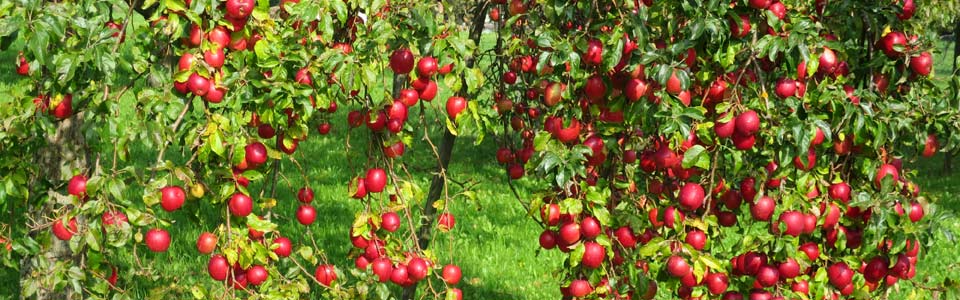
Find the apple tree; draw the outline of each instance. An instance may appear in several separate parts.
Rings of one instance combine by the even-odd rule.
[[[135,298],[125,290],[126,282],[175,280],[182,274],[163,274],[152,266],[182,255],[203,257],[196,271],[210,276],[187,288],[162,287],[151,291],[155,296],[183,298],[299,298],[311,295],[342,299],[366,298],[385,299],[400,289],[426,282],[422,296],[460,299],[460,270],[449,253],[426,249],[433,228],[448,232],[457,222],[448,210],[455,193],[446,189],[446,169],[455,138],[435,145],[429,134],[435,128],[447,132],[474,128],[476,105],[470,102],[482,83],[482,73],[472,64],[481,26],[463,29],[444,10],[445,4],[416,1],[281,1],[227,0],[91,1],[55,2],[23,0],[0,4],[0,30],[4,51],[17,53],[16,76],[3,98],[0,203],[14,217],[0,222],[4,265],[21,271],[20,296],[42,299]],[[334,266],[311,234],[311,226],[322,221],[312,200],[319,191],[313,190],[296,148],[310,139],[324,139],[333,130],[350,131],[342,142],[354,176],[339,201],[358,201],[362,207],[349,227],[355,266]],[[402,155],[410,148],[435,153],[437,174],[427,194],[418,185]],[[177,234],[185,219],[207,230],[197,237]],[[307,186],[278,186],[280,176],[301,176]],[[304,225],[306,234],[295,236],[279,230],[284,223]],[[170,248],[171,241],[194,241],[196,247],[187,253]],[[296,190],[297,199],[276,199],[277,188]],[[278,203],[299,201],[296,211],[278,211]],[[333,118],[338,110],[348,111],[346,120]],[[412,297],[417,290],[409,287],[404,297]],[[442,93],[450,99],[433,101]]]
[[[693,1],[508,1],[495,1],[498,52],[507,53],[494,64],[501,81],[493,90],[492,102],[505,129],[497,133],[502,146],[495,155],[512,179],[528,178],[543,188],[528,200],[531,215],[545,228],[538,240],[543,249],[566,253],[561,270],[563,298],[648,299],[654,298],[807,299],[870,298],[888,293],[899,281],[913,278],[930,229],[932,208],[903,162],[957,147],[950,128],[957,127],[957,110],[931,80],[934,34],[914,20],[914,2],[731,0]]]

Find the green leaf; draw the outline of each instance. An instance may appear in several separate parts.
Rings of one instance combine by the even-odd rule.
[[[559,205],[562,213],[564,213],[576,215],[581,213],[583,209],[583,206],[581,201],[577,199],[573,198],[567,198],[560,202]]]
[[[683,157],[682,164],[683,168],[689,168],[695,166],[702,169],[706,170],[710,169],[710,160],[709,153],[703,146],[699,145],[694,145],[685,152]]]
[[[579,265],[583,257],[585,251],[585,247],[583,243],[581,243],[571,252],[570,257],[570,265],[571,267],[575,267]]]

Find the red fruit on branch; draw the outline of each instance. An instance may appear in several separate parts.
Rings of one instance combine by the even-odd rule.
[[[168,212],[172,212],[180,208],[184,203],[186,196],[185,191],[181,187],[177,186],[168,186],[160,189],[161,197],[161,201],[160,201],[162,208]]]
[[[171,240],[169,233],[165,230],[157,228],[155,228],[148,231],[145,236],[144,239],[147,248],[153,252],[165,252],[169,247]]]

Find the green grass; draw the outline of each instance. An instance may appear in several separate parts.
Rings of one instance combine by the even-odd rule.
[[[477,182],[478,201],[474,203],[461,197],[454,200],[451,210],[457,217],[457,226],[450,234],[438,234],[433,248],[437,250],[442,264],[450,258],[463,269],[464,278],[460,285],[468,299],[559,299],[558,280],[553,275],[562,262],[560,254],[554,251],[537,254],[539,226],[529,219],[507,186],[503,170],[494,163],[493,154],[498,146],[490,139],[477,146],[471,137],[462,137],[457,142],[449,172],[451,180]],[[316,243],[331,261],[344,271],[352,268],[353,262],[346,257],[351,249],[348,232],[355,214],[362,209],[358,202],[347,197],[347,181],[361,172],[362,161],[356,161],[357,155],[348,156],[342,142],[346,136],[345,113],[343,109],[332,118],[336,127],[330,136],[315,135],[302,143],[294,156],[302,165],[316,196],[314,203],[318,210],[318,221],[307,229],[292,218],[296,208],[295,191],[305,184],[292,163],[284,161],[282,168],[286,176],[278,180],[273,220],[281,225],[279,230],[297,245]],[[148,253],[141,245],[137,247],[141,264],[136,263],[130,253],[133,245],[128,245],[120,254],[108,257],[122,270],[120,284],[133,299],[162,298],[187,298],[191,286],[212,284],[206,274],[206,256],[199,255],[194,248],[195,239],[202,231],[213,231],[222,221],[221,206],[204,201],[189,201],[183,209],[174,213],[158,212],[160,217],[175,222],[169,229],[174,238],[170,251],[159,254]],[[951,218],[942,228],[932,233],[934,238],[921,254],[916,281],[921,286],[935,288],[947,281],[960,280],[957,259],[960,253],[954,233],[960,232],[960,224]],[[956,215],[960,212],[960,175],[945,176],[940,173],[943,155],[907,164],[918,170],[919,176],[916,180],[930,194],[931,216]],[[434,158],[425,142],[417,141],[408,147],[404,160],[411,162],[413,177],[424,191],[428,189]],[[900,284],[893,299],[901,299],[918,292],[918,299],[930,299],[934,293],[944,296],[957,290],[944,292],[915,288],[910,284]],[[7,63],[17,55],[8,51],[0,54],[0,90],[15,80]],[[0,269],[0,291],[17,291],[18,274],[16,270]],[[156,151],[136,148],[136,165],[146,166],[152,163]],[[951,66],[941,54],[936,61],[936,76],[949,75]],[[357,131],[350,137],[356,151],[363,154],[366,135]],[[432,141],[437,142],[444,124],[430,124]],[[278,263],[283,272],[296,268],[288,260]],[[160,278],[144,278],[145,269],[154,269]],[[265,186],[255,182],[250,189],[257,196]],[[183,158],[174,153],[168,159],[183,163]],[[521,181],[520,194],[526,195],[526,188]],[[456,192],[460,187],[452,184],[450,192]],[[442,100],[431,104],[438,110]],[[401,231],[409,227],[405,221]]]

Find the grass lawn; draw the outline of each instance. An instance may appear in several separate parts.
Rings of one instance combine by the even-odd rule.
[[[463,269],[464,277],[460,285],[468,299],[560,299],[558,284],[553,274],[562,262],[560,253],[554,251],[537,254],[540,227],[527,217],[506,184],[506,177],[501,167],[495,164],[494,153],[498,146],[489,138],[477,146],[471,136],[458,139],[450,167],[450,178],[459,182],[476,181],[477,203],[458,197],[451,208],[457,219],[457,227],[449,234],[438,234],[434,246],[444,259],[453,252],[454,261]],[[346,109],[341,109],[334,118],[334,130],[327,136],[312,135],[308,141],[302,143],[294,156],[302,165],[316,194],[314,204],[318,211],[318,221],[308,229],[295,221],[294,212],[299,204],[295,197],[296,190],[305,184],[291,162],[281,165],[288,175],[277,181],[278,206],[273,209],[275,222],[281,224],[280,231],[297,245],[315,241],[333,263],[346,272],[354,263],[346,257],[351,248],[347,233],[355,214],[361,210],[359,203],[347,197],[347,181],[360,173],[358,162],[350,162],[342,142],[346,136]],[[214,230],[223,220],[217,212],[223,208],[204,201],[191,201],[176,213],[157,212],[160,217],[176,222],[169,229],[174,240],[168,252],[159,254],[146,253],[141,245],[138,250],[142,264],[135,263],[129,254],[108,258],[122,269],[119,284],[135,299],[187,299],[193,286],[210,284],[206,271],[206,257],[197,253],[194,244],[200,232]],[[951,218],[942,227],[947,230],[934,232],[934,239],[921,254],[916,282],[925,287],[935,287],[947,280],[955,282],[960,279],[958,260],[960,248],[953,233],[960,232],[960,224]],[[917,182],[928,192],[933,205],[929,215],[957,215],[960,211],[960,172],[946,177],[940,173],[943,155],[907,164],[918,170]],[[428,188],[434,158],[425,142],[417,141],[408,147],[404,160],[411,160],[416,167],[410,170],[424,191]],[[946,293],[917,288],[905,282],[894,293],[891,299],[931,299],[934,292],[942,296],[956,295],[956,289]],[[0,269],[0,298],[4,298],[7,291],[16,291],[19,273],[15,270]],[[148,166],[157,155],[152,150],[137,149],[138,165]],[[940,55],[936,65],[938,76],[948,75],[950,66]],[[142,268],[155,268],[162,277],[154,278],[138,276]],[[439,142],[443,124],[431,124],[433,142]],[[15,78],[0,73],[0,91],[4,91]],[[0,53],[0,62],[12,62],[16,53]],[[363,141],[366,135],[360,129],[351,136],[351,141]],[[297,270],[291,262],[280,262],[281,270]],[[264,186],[255,182],[250,189],[256,196]],[[522,180],[519,185],[521,195],[526,195],[527,188]],[[671,298],[668,291],[661,291],[662,300]],[[433,101],[434,109],[441,109],[442,101]],[[172,156],[168,159],[181,163],[186,160]],[[363,147],[355,147],[354,151],[364,151]],[[460,188],[453,184],[452,193]],[[446,99],[442,93],[437,99]]]

